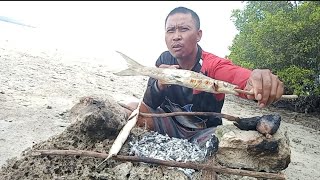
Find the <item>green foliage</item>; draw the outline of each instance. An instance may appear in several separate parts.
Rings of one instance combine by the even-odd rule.
[[[309,1],[305,2],[289,1],[249,1],[243,10],[234,10],[231,18],[239,32],[234,39],[231,47],[229,47],[231,52],[229,57],[235,64],[252,69],[253,68],[267,68],[271,70],[275,73],[280,73],[285,82],[286,87],[288,91],[303,94],[319,94],[315,79],[320,73],[320,3]],[[284,72],[292,74],[287,76]],[[301,78],[305,78],[302,83]]]
[[[300,68],[294,65],[290,66],[290,67],[280,71],[277,74],[282,81],[288,86],[295,90],[292,91],[294,92],[289,92],[298,95],[306,96],[310,95],[311,92],[318,93],[319,95],[320,87],[314,82],[313,78],[314,72],[311,70]]]

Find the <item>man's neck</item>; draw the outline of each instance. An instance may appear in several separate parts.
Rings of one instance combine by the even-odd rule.
[[[192,69],[195,65],[197,61],[196,56],[197,58],[198,49],[198,45],[195,50],[192,54],[192,55],[189,56],[182,59],[177,59],[178,62],[180,67],[183,69],[192,70]]]

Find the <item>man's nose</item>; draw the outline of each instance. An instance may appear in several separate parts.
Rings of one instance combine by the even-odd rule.
[[[176,30],[174,34],[173,39],[175,41],[181,40],[182,37],[180,32],[177,30]]]

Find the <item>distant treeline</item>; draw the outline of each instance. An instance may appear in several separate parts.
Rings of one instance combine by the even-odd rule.
[[[296,94],[301,97],[297,100],[292,102],[290,106],[293,110],[301,112],[320,112],[320,18],[320,1],[247,1],[244,10],[233,10],[231,18],[239,32],[234,39],[231,47],[229,47],[231,52],[228,58],[232,60],[235,64],[250,68],[267,68],[277,75],[285,83],[285,94]]]

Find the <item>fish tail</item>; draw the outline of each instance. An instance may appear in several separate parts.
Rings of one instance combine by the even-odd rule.
[[[140,71],[144,66],[140,64],[126,55],[118,51],[115,51],[118,53],[124,58],[127,63],[128,67],[128,68],[119,72],[115,73],[113,73],[113,74],[121,76],[125,76],[140,75],[141,73]]]

